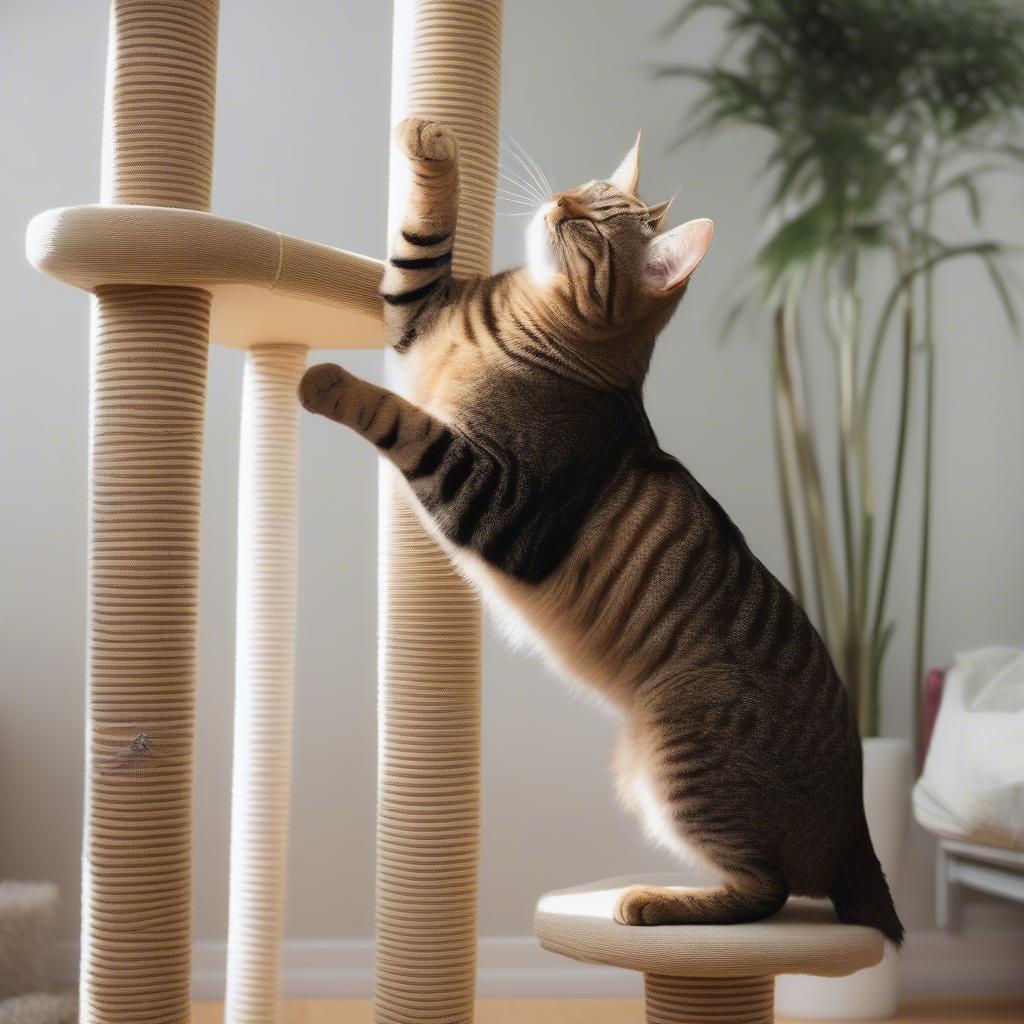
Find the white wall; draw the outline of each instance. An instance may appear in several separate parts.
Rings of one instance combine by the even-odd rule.
[[[2,306],[0,436],[3,524],[0,540],[0,874],[57,879],[65,895],[61,935],[75,939],[80,840],[85,576],[87,298],[31,271],[23,257],[23,229],[31,214],[48,207],[96,200],[107,11],[103,0],[5,0],[0,17],[0,68],[5,145],[0,230]],[[712,252],[660,346],[648,388],[649,407],[664,446],[681,457],[731,512],[769,567],[786,576],[770,442],[765,326],[754,323],[724,349],[716,342],[716,317],[758,231],[760,144],[747,133],[681,152],[669,148],[690,95],[680,85],[651,80],[648,64],[674,56],[705,57],[716,45],[715,26],[701,23],[671,45],[656,30],[674,4],[512,0],[507,11],[504,124],[539,160],[557,188],[611,171],[639,128],[644,128],[644,193],[654,201],[681,190],[674,217],[710,215],[718,227]],[[390,4],[223,0],[214,210],[374,255],[384,254]],[[371,932],[374,804],[375,462],[371,450],[323,419],[303,420],[302,523],[295,784],[288,936],[305,940],[368,939]],[[531,659],[507,651],[489,630],[486,649],[485,818],[481,926],[484,936],[528,936],[534,899],[544,889],[592,878],[672,867],[668,856],[649,847],[613,801],[605,770],[612,732],[599,711],[572,698]],[[956,649],[1024,639],[1024,497],[1022,361],[978,271],[942,276],[934,583],[928,661],[944,664]],[[196,806],[196,938],[214,943],[225,935],[232,680],[235,493],[241,354],[216,348],[211,353],[206,460]],[[931,842],[917,832],[901,903],[911,929],[931,928]],[[890,663],[885,730],[903,734],[909,725],[909,618],[905,612]],[[968,916],[974,930],[1024,927],[1024,914],[979,899]],[[519,260],[522,219],[499,219],[496,266]],[[1020,233],[1020,194],[1002,194],[993,223]],[[817,410],[827,421],[833,391],[822,361],[814,378]],[[896,565],[895,597],[904,602],[912,592],[914,561],[908,555]],[[354,353],[344,360],[357,373],[378,377],[380,356]],[[900,540],[913,542],[913,519]]]

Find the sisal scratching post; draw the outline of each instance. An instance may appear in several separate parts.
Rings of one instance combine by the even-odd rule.
[[[461,1024],[472,1021],[475,983],[480,812],[480,610],[478,600],[422,528],[388,466],[382,470],[380,540],[379,756],[374,1021],[378,1024]],[[489,273],[497,166],[501,28],[501,0],[395,0],[392,124],[412,113],[438,120],[455,129],[460,144],[461,184],[455,274]],[[405,192],[404,169],[393,151],[389,229],[397,232]],[[400,388],[395,360],[389,352],[388,372],[392,384]]]
[[[644,979],[646,1024],[774,1024],[774,979],[770,976],[765,977],[757,976],[733,978],[714,977],[698,978],[669,977],[647,974]]]
[[[210,297],[199,288],[107,285],[97,289],[91,322],[89,572],[86,769],[81,968],[81,1019],[84,1024],[183,1024],[190,1016],[193,737],[201,469]],[[213,144],[217,6],[213,0],[115,0],[112,11],[103,143],[102,202],[204,209],[209,205]]]
[[[284,920],[292,744],[297,553],[299,410],[294,394],[305,367],[307,347],[282,343],[255,345],[247,352],[244,377],[240,453],[235,726],[232,801],[228,951],[225,1020],[229,1024],[276,1021],[280,1006],[280,952]]]
[[[227,980],[225,1024],[253,1024],[278,1020],[280,1006],[280,953],[284,921],[292,745],[297,558],[299,407],[295,394],[307,361],[305,345],[265,344],[249,348],[245,365],[240,452],[235,727],[232,802]]]

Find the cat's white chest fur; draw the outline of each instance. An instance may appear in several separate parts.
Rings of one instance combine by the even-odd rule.
[[[476,554],[453,544],[441,531],[416,498],[405,480],[396,474],[396,479],[426,530],[481,596],[505,638],[513,648],[529,650],[540,656],[554,673],[591,700],[600,696],[571,670],[553,642],[536,628],[525,611],[509,592],[508,584],[499,580],[499,574]]]
[[[620,736],[614,758],[616,787],[622,804],[640,820],[648,837],[655,843],[675,854],[678,858],[694,867],[705,869],[710,867],[705,859],[682,835],[678,822],[674,822],[668,815],[666,800],[659,798],[645,747],[641,738],[633,737],[627,732]]]
[[[554,651],[507,594],[499,587],[495,578],[495,571],[474,554],[454,547],[448,543],[447,550],[463,574],[474,584],[485,600],[506,638],[513,647],[530,649],[542,656],[560,675],[567,676],[567,672],[558,660]]]
[[[539,655],[554,673],[568,683],[583,696],[601,701],[603,695],[587,684],[559,652],[557,634],[545,635],[533,622],[527,608],[532,608],[537,595],[533,592],[518,594],[519,585],[504,577],[474,552],[454,545],[442,532],[414,495],[405,478],[397,477],[423,525],[464,576],[482,596],[505,637],[514,648],[530,650]],[[396,392],[424,408],[440,421],[452,426],[452,418],[442,404],[420,393],[418,385],[433,356],[428,346],[420,346],[403,355],[392,363],[389,383]],[[544,621],[544,616],[533,616],[538,621]]]
[[[461,572],[477,589],[509,644],[516,649],[526,649],[540,656],[553,672],[567,682],[576,685],[581,685],[581,681],[570,670],[551,641],[540,632],[498,579],[498,573],[474,553],[457,547],[445,538],[430,523],[428,527]],[[421,519],[428,521],[426,514],[421,512]]]
[[[532,219],[526,233],[526,246],[527,268],[534,283],[540,287],[545,287],[551,283],[557,272],[547,221],[548,214],[554,206],[553,201],[543,205]]]

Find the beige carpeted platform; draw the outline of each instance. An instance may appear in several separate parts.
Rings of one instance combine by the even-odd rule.
[[[630,927],[616,923],[611,915],[618,897],[628,884],[639,883],[685,888],[685,884],[671,876],[656,875],[639,878],[615,878],[548,893],[539,901],[535,917],[535,930],[543,948],[580,961],[676,977],[747,977],[791,973],[842,976],[881,961],[884,937],[873,928],[838,923],[830,906],[824,902],[791,899],[780,913],[764,921],[739,925],[702,925],[659,927]]]
[[[884,949],[883,935],[872,928],[838,923],[830,906],[810,901],[792,901],[770,919],[745,924],[632,927],[615,922],[614,909],[625,889],[635,883],[685,890],[685,880],[668,874],[638,878],[614,878],[548,893],[538,903],[534,921],[536,934],[545,949],[579,961],[637,971],[644,975],[646,1024],[770,1024],[774,1019],[775,977],[780,974],[847,975],[880,962]]]

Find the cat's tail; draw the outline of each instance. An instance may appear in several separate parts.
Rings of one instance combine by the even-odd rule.
[[[841,922],[866,925],[878,929],[898,947],[903,944],[904,928],[899,918],[884,874],[873,847],[866,822],[862,820],[847,846],[832,889],[828,895]]]

